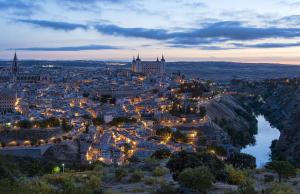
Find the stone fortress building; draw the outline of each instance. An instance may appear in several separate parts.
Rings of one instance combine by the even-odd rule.
[[[165,64],[166,62],[163,54],[161,60],[158,59],[158,56],[156,61],[142,61],[138,55],[136,59],[134,57],[131,66],[132,71],[138,73],[142,73],[148,75],[161,75],[165,74]]]

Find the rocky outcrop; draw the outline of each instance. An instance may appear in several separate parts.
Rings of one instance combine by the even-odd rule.
[[[208,116],[213,124],[212,123],[213,128],[217,130],[221,129],[227,133],[231,137],[231,141],[235,147],[239,147],[244,146],[250,143],[254,143],[255,141],[253,135],[257,132],[256,128],[257,126],[257,122],[254,116],[244,109],[241,104],[237,99],[229,95],[225,95],[221,97],[216,99],[215,99],[208,103],[206,107]]]
[[[65,161],[74,162],[79,161],[80,158],[78,146],[76,142],[70,142],[66,143],[56,144],[50,147],[44,154],[44,158],[51,160],[60,161]]]

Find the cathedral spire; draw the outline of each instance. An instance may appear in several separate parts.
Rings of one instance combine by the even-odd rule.
[[[162,58],[161,61],[164,62],[165,62],[164,54],[162,54]]]
[[[14,56],[14,57],[12,65],[12,73],[15,74],[17,73],[19,68],[18,67],[18,60],[16,50]]]
[[[139,52],[136,60],[139,61],[141,60],[139,54]]]

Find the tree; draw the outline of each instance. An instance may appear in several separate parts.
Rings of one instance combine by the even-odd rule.
[[[187,168],[193,168],[201,166],[207,166],[216,178],[218,180],[224,180],[224,170],[225,166],[224,162],[219,159],[214,155],[209,153],[204,153],[196,152],[198,153],[183,151],[175,153],[172,154],[170,159],[167,164],[167,166],[173,174],[174,179],[176,179],[180,173],[182,171]]]
[[[160,149],[155,151],[152,155],[152,157],[154,157],[158,159],[165,159],[170,157],[171,155],[171,151],[169,149],[165,148],[166,149]]]
[[[256,158],[248,154],[242,153],[235,153],[231,155],[226,161],[233,165],[236,168],[242,169],[246,169],[248,168],[252,169],[256,168]]]
[[[200,106],[199,110],[200,108],[200,116],[201,118],[205,117],[207,112],[206,107],[202,106]]]
[[[164,137],[162,138],[171,137],[172,133],[172,131],[170,127],[163,127],[165,128],[161,128],[156,130],[156,135],[159,136]]]
[[[236,185],[241,185],[245,183],[246,179],[247,178],[246,173],[241,170],[236,169],[230,165],[231,166],[226,166],[226,171],[228,174],[228,183]]]
[[[178,130],[176,130],[176,131],[172,133],[172,140],[176,142],[187,143],[188,140],[186,134],[185,134]]]
[[[63,118],[62,121],[61,127],[63,131],[67,132],[71,131],[72,127],[68,124],[65,118]]]
[[[276,160],[271,162],[267,165],[267,169],[268,168],[275,171],[278,175],[279,179],[279,182],[281,182],[282,178],[286,178],[293,177],[296,175],[296,168],[287,161],[276,161]]]
[[[18,122],[17,125],[19,128],[24,128],[29,129],[27,128],[32,128],[32,122],[28,120],[22,120]]]
[[[99,126],[103,124],[103,119],[99,117],[95,118],[94,117],[93,122],[94,126]]]
[[[181,185],[198,191],[206,192],[211,187],[214,180],[214,176],[213,175],[210,171],[208,167],[202,166],[200,167],[192,168],[188,168],[183,171],[179,174],[178,180]]]

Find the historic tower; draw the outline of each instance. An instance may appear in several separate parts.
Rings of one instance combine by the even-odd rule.
[[[12,73],[15,77],[19,71],[18,61],[16,51],[15,53],[12,65],[11,70]]]

